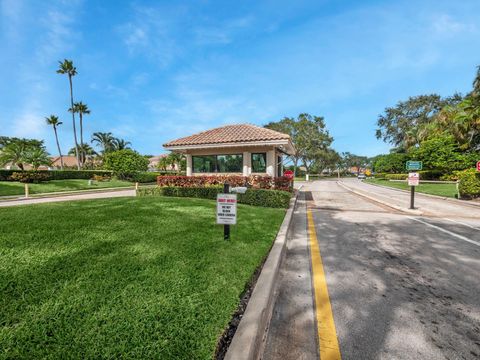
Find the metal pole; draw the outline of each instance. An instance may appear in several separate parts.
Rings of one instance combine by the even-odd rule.
[[[224,240],[229,240],[230,238],[230,225],[224,225]],[[226,194],[230,193],[230,187],[228,183],[224,183],[224,185],[223,192]]]
[[[410,209],[414,209],[414,200],[415,190],[415,186],[411,186],[411,190],[410,205]]]

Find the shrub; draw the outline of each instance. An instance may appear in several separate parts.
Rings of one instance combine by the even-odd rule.
[[[162,187],[141,188],[137,190],[137,196],[163,196],[188,197],[210,199],[216,199],[216,195],[223,192],[223,188],[219,186],[201,187],[183,187],[166,186]],[[257,189],[248,189],[245,194],[238,194],[237,197],[239,203],[241,203],[256,206],[280,208],[287,208],[289,205],[291,193],[285,191]]]
[[[112,171],[100,170],[41,170],[34,171],[30,170],[26,171],[16,170],[8,170],[2,169],[0,172],[0,181],[17,181],[10,178],[13,173],[21,173],[28,174],[34,172],[40,174],[45,174],[46,180],[54,180],[77,179],[91,179],[94,175],[107,176],[112,176]]]
[[[218,186],[222,185],[226,182],[231,186],[247,186],[256,189],[273,189],[285,191],[292,191],[293,184],[291,179],[284,177],[273,178],[269,176],[265,176],[253,175],[248,177],[233,175],[212,175],[210,176],[159,176],[157,179],[157,185],[162,186],[189,187],[195,187]]]
[[[132,180],[136,176],[138,172],[147,171],[149,162],[147,158],[141,155],[135,151],[130,149],[125,149],[112,152],[106,154],[104,161],[104,167],[108,170],[112,170],[117,177],[121,179],[128,180]]]
[[[460,197],[470,199],[480,196],[480,174],[474,169],[467,169],[469,170],[458,171],[455,173],[458,179],[460,181],[459,186]]]
[[[96,181],[103,182],[109,181],[111,180],[111,176],[105,175],[100,175],[94,174],[92,178],[92,179]]]
[[[387,173],[391,173],[400,172],[405,170],[406,162],[408,158],[407,154],[401,153],[391,153],[377,156],[374,161],[373,166],[376,172]]]
[[[31,171],[33,172],[14,172],[11,176],[12,181],[18,181],[24,183],[38,183],[49,180],[48,174],[44,173],[35,172]]]
[[[422,171],[418,171],[418,172],[420,176],[420,180],[440,180],[440,179],[444,173],[443,171],[437,170],[420,170]]]

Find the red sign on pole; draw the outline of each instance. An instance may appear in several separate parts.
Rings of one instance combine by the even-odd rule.
[[[476,164],[476,167],[477,171],[480,171],[480,162],[479,160]]]
[[[293,179],[294,177],[294,172],[291,170],[287,170],[284,172],[284,176],[290,179]]]

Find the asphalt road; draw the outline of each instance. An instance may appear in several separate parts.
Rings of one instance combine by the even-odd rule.
[[[316,181],[303,188],[313,200],[307,202],[312,212],[321,253],[342,359],[480,359],[480,219],[475,208],[453,204],[430,198],[422,203],[423,210],[432,216],[417,216],[405,214],[347,191],[334,181]],[[308,266],[297,258],[303,252],[294,251],[295,257],[289,261],[289,251],[282,269],[288,280],[279,281],[279,294],[266,344],[265,359],[318,359],[319,353],[312,352],[312,344],[318,347],[317,326],[313,325],[315,308],[308,308],[308,297],[313,293]],[[290,251],[307,247],[304,218],[297,213],[298,224],[287,244]],[[301,299],[292,295],[295,284],[294,278],[297,271],[300,276],[295,293],[300,294]],[[448,210],[453,206],[454,212]]]

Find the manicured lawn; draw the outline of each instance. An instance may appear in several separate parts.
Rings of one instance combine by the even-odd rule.
[[[417,192],[441,196],[454,198],[457,193],[456,184],[430,183],[424,183],[416,187],[415,191]],[[392,181],[377,179],[369,179],[364,182],[382,185],[405,190],[409,190],[410,188],[406,182],[400,182]]]
[[[75,190],[96,189],[115,187],[121,187],[132,186],[134,185],[130,182],[118,180],[113,180],[102,182],[94,182],[90,187],[88,184],[88,180],[84,179],[69,179],[65,180],[54,180],[37,184],[29,184],[29,190],[30,194],[34,194],[67,191]],[[19,195],[24,195],[24,183],[16,182],[0,181],[0,196]]]
[[[284,215],[284,210],[238,205],[238,225],[232,227],[231,241],[223,241],[223,227],[215,224],[215,202],[201,199],[157,198],[125,198],[32,205],[0,209],[0,358],[103,358],[212,359],[218,338],[227,325],[251,276],[268,252]]]

